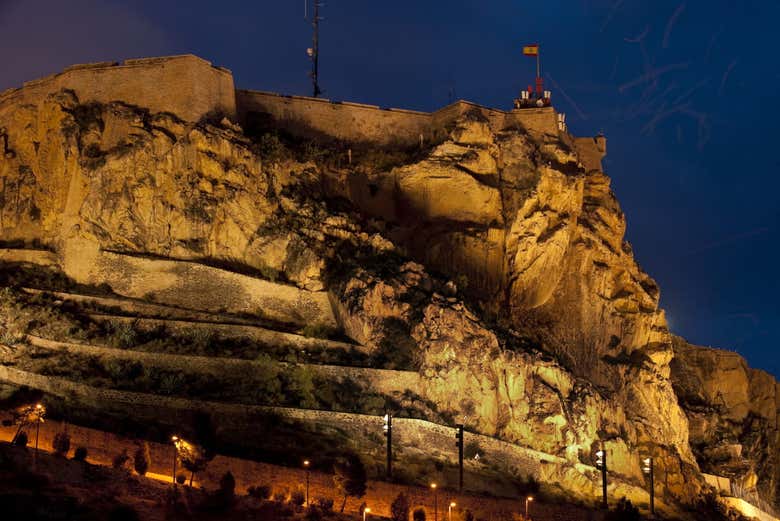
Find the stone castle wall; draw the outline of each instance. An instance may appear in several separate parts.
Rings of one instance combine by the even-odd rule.
[[[295,96],[284,96],[272,93],[244,90],[237,90],[236,95],[239,120],[243,125],[253,125],[252,117],[263,119],[258,123],[276,128],[281,127],[293,134],[313,138],[326,136],[344,141],[407,145],[418,143],[421,133],[426,141],[432,138],[430,131],[431,114],[399,109],[382,109],[378,106],[344,102],[332,102],[326,99]]]
[[[153,112],[170,112],[187,121],[197,121],[207,114],[217,113],[236,118],[235,91],[232,74],[226,69],[212,66],[209,62],[193,55],[127,60],[121,63],[104,62],[71,66],[60,73],[24,83],[23,88],[11,89],[0,94],[0,114],[17,104],[38,103],[48,95],[63,89],[73,90],[82,103],[94,102],[105,103],[119,101],[148,109]]]
[[[471,112],[477,112],[485,118],[493,131],[497,132],[509,126],[521,126],[529,131],[554,135],[558,134],[557,114],[552,107],[522,109],[509,112],[485,107],[461,100],[432,113],[421,112],[346,102],[333,102],[326,99],[296,96],[288,96],[267,92],[244,90],[236,90],[236,99],[239,121],[246,126],[273,129],[281,128],[293,134],[311,138],[326,137],[349,142],[410,146],[419,143],[421,136],[424,143],[445,138],[448,130],[461,115]]]
[[[407,146],[419,143],[421,135],[425,142],[436,141],[444,136],[448,127],[464,112],[479,111],[489,122],[492,130],[497,131],[510,126],[520,125],[530,131],[558,135],[557,112],[551,107],[505,111],[484,107],[462,100],[431,113],[346,102],[333,102],[325,99],[300,96],[287,96],[266,92],[235,89],[231,72],[193,55],[125,60],[121,63],[103,62],[70,66],[61,73],[23,83],[23,88],[10,89],[0,94],[0,117],[18,103],[40,103],[50,94],[63,89],[73,90],[82,103],[120,101],[148,109],[153,112],[172,112],[186,121],[194,122],[207,115],[224,115],[246,126],[262,122],[308,138],[327,137],[345,141]]]

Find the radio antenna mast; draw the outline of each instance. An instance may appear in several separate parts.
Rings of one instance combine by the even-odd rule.
[[[318,67],[319,45],[319,22],[324,19],[319,16],[319,8],[321,5],[318,0],[314,0],[314,14],[312,22],[313,30],[312,47],[307,49],[307,53],[312,61],[312,71],[310,75],[312,79],[313,87],[313,97],[318,97],[322,92],[319,86],[318,79]],[[308,0],[305,1],[305,17],[308,18]]]

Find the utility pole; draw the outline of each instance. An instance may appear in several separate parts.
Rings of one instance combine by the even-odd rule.
[[[384,434],[386,437],[387,442],[386,446],[387,466],[387,478],[391,480],[392,474],[392,414],[386,413],[384,417],[384,427],[383,425]]]
[[[458,449],[459,473],[459,492],[462,492],[463,488],[463,474],[464,452],[464,424],[457,424],[456,427],[457,430],[456,435],[456,445]]]
[[[648,457],[643,460],[643,472],[649,476],[649,485],[650,487],[649,491],[650,497],[650,512],[653,517],[655,515],[654,500],[654,468],[653,457]]]
[[[319,46],[319,23],[322,19],[319,15],[319,8],[321,5],[318,0],[314,0],[314,13],[312,22],[313,30],[312,47],[306,50],[312,61],[312,72],[310,73],[313,84],[313,97],[318,97],[322,92],[319,86],[318,79],[318,68]],[[308,7],[308,0],[306,0],[306,7]]]
[[[602,505],[603,509],[608,510],[607,491],[607,455],[602,443],[602,449],[596,452],[597,459],[596,463],[596,467],[601,470],[602,480]]]

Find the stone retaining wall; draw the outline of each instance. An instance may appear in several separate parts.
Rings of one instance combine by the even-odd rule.
[[[142,364],[170,370],[205,374],[224,378],[232,375],[237,378],[247,376],[260,369],[261,364],[254,361],[229,358],[177,355],[111,348],[103,346],[59,342],[30,335],[26,336],[31,345],[47,349],[70,352],[87,356],[95,356],[105,360],[125,360],[136,361]],[[392,395],[420,388],[420,376],[416,372],[310,364],[296,364],[327,380],[340,381],[348,379],[365,384],[371,389],[380,394]]]
[[[216,424],[245,429],[246,434],[254,429],[251,419],[259,415],[272,413],[291,420],[297,420],[313,426],[342,432],[353,440],[354,446],[365,452],[360,455],[373,465],[382,465],[384,439],[381,434],[382,421],[381,417],[345,413],[197,401],[178,398],[95,388],[54,377],[46,377],[0,365],[0,381],[41,390],[45,393],[66,399],[70,407],[83,407],[133,418],[137,421],[173,426],[185,424],[195,410],[209,413]],[[569,497],[595,503],[601,493],[599,472],[591,466],[570,463],[561,458],[522,447],[479,434],[466,433],[466,444],[479,447],[480,458],[467,460],[465,468],[470,484],[489,487],[482,492],[504,490],[497,486],[496,476],[534,476],[554,490],[565,492]],[[439,482],[445,486],[454,486],[457,478],[453,466],[457,458],[453,428],[415,419],[394,418],[395,461],[399,469],[407,465],[419,465],[421,460],[436,461],[446,465]],[[649,501],[647,492],[641,488],[613,477],[609,487],[610,498],[625,496],[641,506]],[[263,482],[263,476],[241,474],[238,478],[245,483]],[[667,508],[659,498],[658,509]]]
[[[195,476],[194,485],[213,489],[217,487],[221,476],[229,470],[236,478],[236,492],[243,494],[249,486],[266,485],[271,486],[274,492],[287,490],[291,491],[303,488],[306,482],[306,472],[302,469],[289,468],[219,455],[208,466],[205,472]],[[71,457],[76,447],[82,446],[88,449],[87,461],[94,464],[110,465],[114,457],[125,449],[132,458],[138,441],[103,431],[60,422],[47,422],[40,427],[39,446],[42,450],[50,451],[55,433],[66,430],[71,438]],[[355,513],[363,501],[367,504],[375,515],[390,517],[390,503],[401,491],[409,497],[414,508],[421,507],[427,511],[428,519],[433,519],[434,501],[429,489],[379,481],[369,480],[365,497],[360,499],[349,498],[345,511]],[[508,513],[521,511],[524,504],[521,499],[493,498],[485,495],[459,494],[449,490],[439,492],[438,500],[439,516],[444,520],[450,500],[457,502],[456,513],[465,509],[471,510],[478,518],[497,521],[506,519]],[[566,505],[541,503],[537,502],[530,507],[536,521],[571,521],[588,519],[599,520],[598,513],[592,519],[582,510]],[[161,478],[170,478],[172,472],[174,452],[172,444],[149,443],[151,458],[149,472]],[[334,508],[338,509],[343,498],[334,497],[333,474],[315,470],[309,473],[309,495],[312,501],[322,498],[334,499]],[[0,427],[0,440],[10,441],[15,429]]]
[[[256,326],[216,323],[198,322],[183,320],[137,318],[93,313],[88,316],[95,320],[132,324],[143,329],[151,329],[161,326],[174,333],[185,336],[190,334],[195,330],[207,331],[217,335],[221,338],[227,338],[246,339],[267,345],[284,346],[299,350],[324,349],[339,349],[348,352],[352,350],[369,354],[370,349],[360,345],[281,332]]]

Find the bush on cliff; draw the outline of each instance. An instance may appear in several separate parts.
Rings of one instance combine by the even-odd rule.
[[[257,486],[252,486],[248,488],[247,492],[249,496],[257,499],[264,500],[270,499],[272,491],[271,487],[267,485],[259,485]]]
[[[632,503],[632,502],[624,497],[622,497],[618,502],[614,509],[607,514],[605,521],[639,521],[641,518],[639,511]]]
[[[115,456],[112,461],[112,467],[115,469],[126,469],[130,458],[128,454],[127,449],[123,449],[123,451]]]
[[[402,492],[397,495],[391,505],[391,519],[394,521],[408,521],[411,504],[409,498]]]
[[[61,456],[66,456],[70,448],[70,436],[65,431],[56,433],[52,441],[52,447],[56,455]]]
[[[343,512],[346,504],[347,498],[351,496],[357,498],[361,498],[365,495],[367,486],[367,479],[365,467],[359,457],[353,454],[338,460],[334,466],[334,486],[339,494],[344,496],[340,511]]]
[[[28,436],[26,432],[24,431],[20,431],[14,440],[14,444],[21,447],[26,447],[28,443]]]
[[[80,461],[86,461],[87,456],[88,452],[87,448],[83,446],[80,446],[76,448],[73,456],[73,460]]]
[[[145,475],[149,468],[151,460],[149,444],[145,442],[138,446],[134,454],[134,470],[140,475]]]

